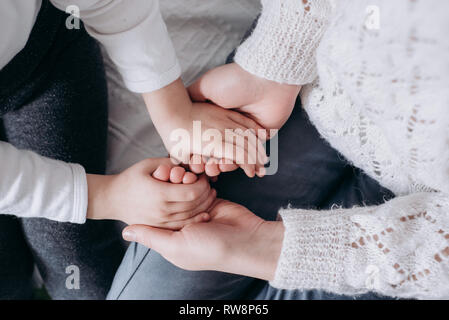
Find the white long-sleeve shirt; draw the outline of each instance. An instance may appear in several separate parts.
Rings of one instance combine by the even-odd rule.
[[[87,202],[87,191],[85,171],[82,166],[75,164],[68,164],[60,161],[44,158],[31,151],[18,150],[10,144],[0,141],[0,172],[1,176],[0,185],[0,213],[22,217],[32,217],[45,218],[62,222],[82,223],[86,220]]]
[[[123,77],[125,83],[130,90],[141,93],[154,91],[168,85],[180,76],[180,67],[170,38],[160,12],[158,0],[50,0],[56,7],[64,11],[70,6],[74,5],[78,7],[81,19],[84,23],[89,34],[102,43]],[[25,46],[41,6],[42,0],[1,0],[0,5],[0,26],[2,31],[0,35],[0,70]]]
[[[307,0],[263,0],[264,9],[255,32],[239,49],[235,59],[243,68],[261,77],[280,82],[304,85],[301,95],[303,105],[313,123],[324,138],[354,164],[396,194],[396,198],[378,206],[322,211],[286,209],[280,212],[286,229],[283,246],[273,286],[289,289],[319,289],[351,295],[374,291],[385,295],[409,298],[449,298],[449,47],[449,21],[447,17],[449,2],[437,0]]]
[[[119,70],[128,89],[137,92],[149,92],[162,88],[180,77],[181,71],[173,46],[160,13],[158,0],[52,0],[51,2],[58,8],[65,11],[68,6],[77,5],[81,19],[90,35],[100,41]],[[0,214],[11,214],[21,217],[42,217],[63,222],[83,223],[86,219],[87,197],[87,185],[85,172],[81,166],[50,160],[27,151],[20,151],[8,144],[0,142]],[[41,6],[42,0],[1,0],[0,8],[0,70],[11,61],[16,54],[25,47]]]

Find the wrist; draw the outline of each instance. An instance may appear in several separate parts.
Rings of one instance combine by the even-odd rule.
[[[113,176],[87,174],[88,196],[87,219],[97,220],[116,219],[114,216],[113,211],[109,209],[109,201],[108,197],[110,186],[112,182]]]
[[[283,243],[285,229],[283,223],[279,221],[264,221],[259,230],[261,239],[263,236],[264,240],[260,242],[266,250],[265,255],[259,257],[259,261],[257,263],[260,275],[261,278],[268,281],[272,281],[274,278],[280,256],[281,254]]]
[[[272,281],[274,278],[278,263],[282,248],[284,233],[284,225],[280,222],[264,221],[257,230],[253,240],[242,249],[242,255],[235,255],[229,258],[235,261],[231,264],[239,267],[243,266],[246,270],[239,269],[234,272],[252,277],[268,281]]]

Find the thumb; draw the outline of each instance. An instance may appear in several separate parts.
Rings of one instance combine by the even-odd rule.
[[[151,227],[143,225],[132,225],[125,228],[122,233],[123,238],[127,241],[140,243],[146,247],[153,249],[161,254],[165,252],[174,246],[174,242],[173,231]]]

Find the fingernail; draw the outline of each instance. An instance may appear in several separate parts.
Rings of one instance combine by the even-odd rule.
[[[136,238],[136,235],[133,231],[129,230],[124,230],[122,235],[124,239],[125,240],[131,242],[135,242]]]

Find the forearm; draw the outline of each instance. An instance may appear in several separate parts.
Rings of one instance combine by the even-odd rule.
[[[82,166],[63,162],[43,157],[30,151],[19,150],[7,143],[0,142],[0,177],[0,213],[30,218],[44,218],[55,221],[83,224],[87,218],[96,220],[111,219],[120,220],[110,196],[114,194],[112,187],[115,176],[107,176],[86,174]],[[120,195],[120,191],[115,193]]]
[[[87,219],[98,220],[109,219],[113,219],[113,214],[114,210],[110,206],[111,202],[108,198],[109,193],[111,184],[114,176],[99,175],[87,174],[88,196],[88,200],[87,213],[86,215]]]
[[[144,93],[143,96],[147,109],[156,128],[161,135],[165,137],[169,137],[171,128],[183,128],[183,120],[188,119],[192,108],[192,103],[181,79],[179,78],[171,84],[153,92]]]

